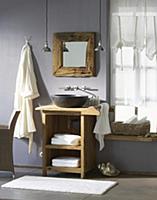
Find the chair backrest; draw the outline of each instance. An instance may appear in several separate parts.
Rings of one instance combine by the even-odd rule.
[[[20,111],[13,111],[10,118],[8,128],[11,130],[13,130],[15,126],[17,119],[19,115]]]

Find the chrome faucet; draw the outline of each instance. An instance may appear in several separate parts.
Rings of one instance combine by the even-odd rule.
[[[62,88],[59,89],[64,89],[66,91],[77,91],[78,90],[86,93],[92,95],[92,97],[96,97],[94,98],[98,97],[92,92],[90,91],[98,91],[98,89],[95,89],[84,86],[80,87],[76,86],[66,86]]]

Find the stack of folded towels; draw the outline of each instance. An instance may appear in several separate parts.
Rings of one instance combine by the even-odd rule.
[[[61,157],[57,157],[53,159],[52,160],[52,166],[61,167],[79,167],[80,165],[80,158],[76,157],[71,157],[63,156]]]
[[[80,141],[81,137],[78,135],[62,133],[61,134],[57,133],[51,138],[51,144],[60,145],[80,145]]]
[[[140,119],[137,118],[137,115],[133,116],[122,123],[133,124],[140,124],[148,121],[147,118],[148,117],[144,117]]]

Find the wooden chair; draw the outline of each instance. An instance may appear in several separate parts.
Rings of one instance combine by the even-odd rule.
[[[15,126],[19,113],[19,111],[17,111],[12,115],[11,120],[8,126],[4,125],[0,125],[0,171],[11,171],[13,174],[13,179],[15,176],[13,160],[13,135]]]

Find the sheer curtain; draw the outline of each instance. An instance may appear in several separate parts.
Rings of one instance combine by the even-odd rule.
[[[138,112],[140,117],[145,116],[151,121],[151,131],[156,133],[157,129],[157,0],[110,0],[110,6],[111,32],[110,36],[111,40],[111,101],[112,105],[121,105],[134,106],[138,107]]]

